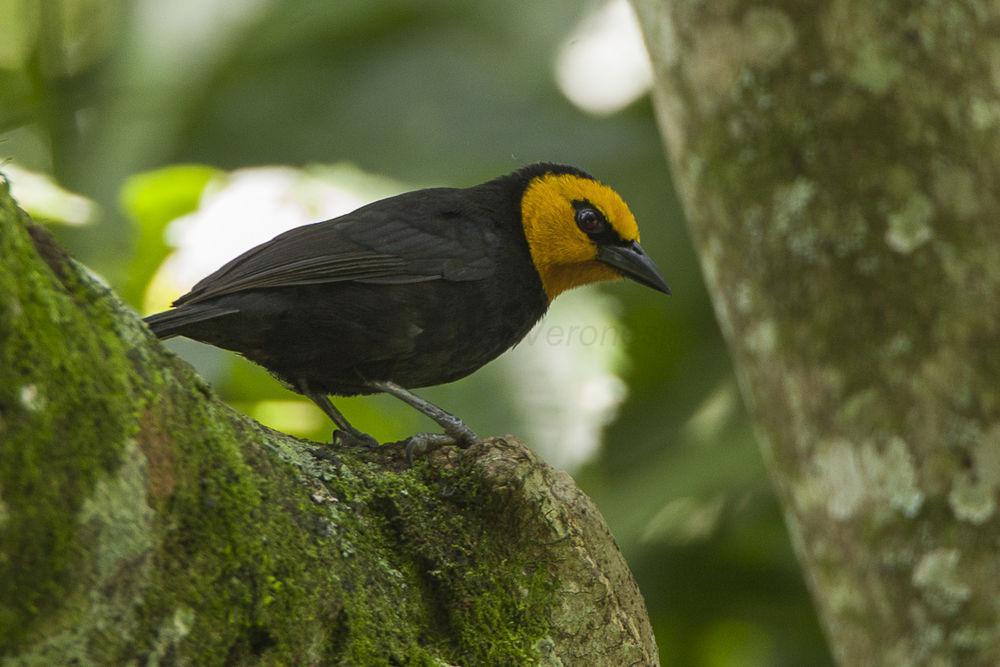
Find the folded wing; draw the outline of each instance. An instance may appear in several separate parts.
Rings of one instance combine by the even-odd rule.
[[[409,283],[433,280],[465,281],[484,278],[494,271],[490,250],[496,239],[488,213],[471,208],[461,190],[439,188],[412,192],[376,202],[339,218],[292,229],[234,259],[195,285],[193,289],[175,302],[176,306],[187,306],[205,302],[221,296],[247,290],[350,281],[368,283]]]

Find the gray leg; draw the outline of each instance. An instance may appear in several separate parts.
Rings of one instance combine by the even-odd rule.
[[[375,447],[379,444],[373,437],[360,431],[351,425],[341,412],[337,410],[325,394],[312,390],[304,380],[300,385],[300,391],[311,400],[332,420],[339,430],[334,433],[334,443],[337,444],[345,439],[367,447]]]
[[[436,447],[447,444],[455,444],[461,447],[466,447],[478,441],[479,438],[462,420],[390,381],[368,382],[371,388],[387,393],[401,400],[430,418],[442,427],[446,434],[417,434],[409,439],[406,448],[408,460],[412,458],[415,452],[423,452]]]

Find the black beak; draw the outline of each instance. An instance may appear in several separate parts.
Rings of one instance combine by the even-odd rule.
[[[648,257],[637,243],[633,241],[625,245],[617,245],[611,244],[598,246],[597,259],[621,272],[623,276],[669,295],[671,294],[671,290],[655,265]]]

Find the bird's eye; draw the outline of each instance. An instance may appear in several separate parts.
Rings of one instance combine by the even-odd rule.
[[[582,207],[577,210],[575,218],[578,226],[583,232],[589,235],[599,233],[605,229],[606,223],[602,215],[594,209],[589,207]]]

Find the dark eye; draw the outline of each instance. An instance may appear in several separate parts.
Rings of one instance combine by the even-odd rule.
[[[589,235],[595,234],[604,230],[606,225],[604,218],[599,212],[592,208],[586,207],[582,207],[577,210],[575,218],[578,226],[583,232]]]

